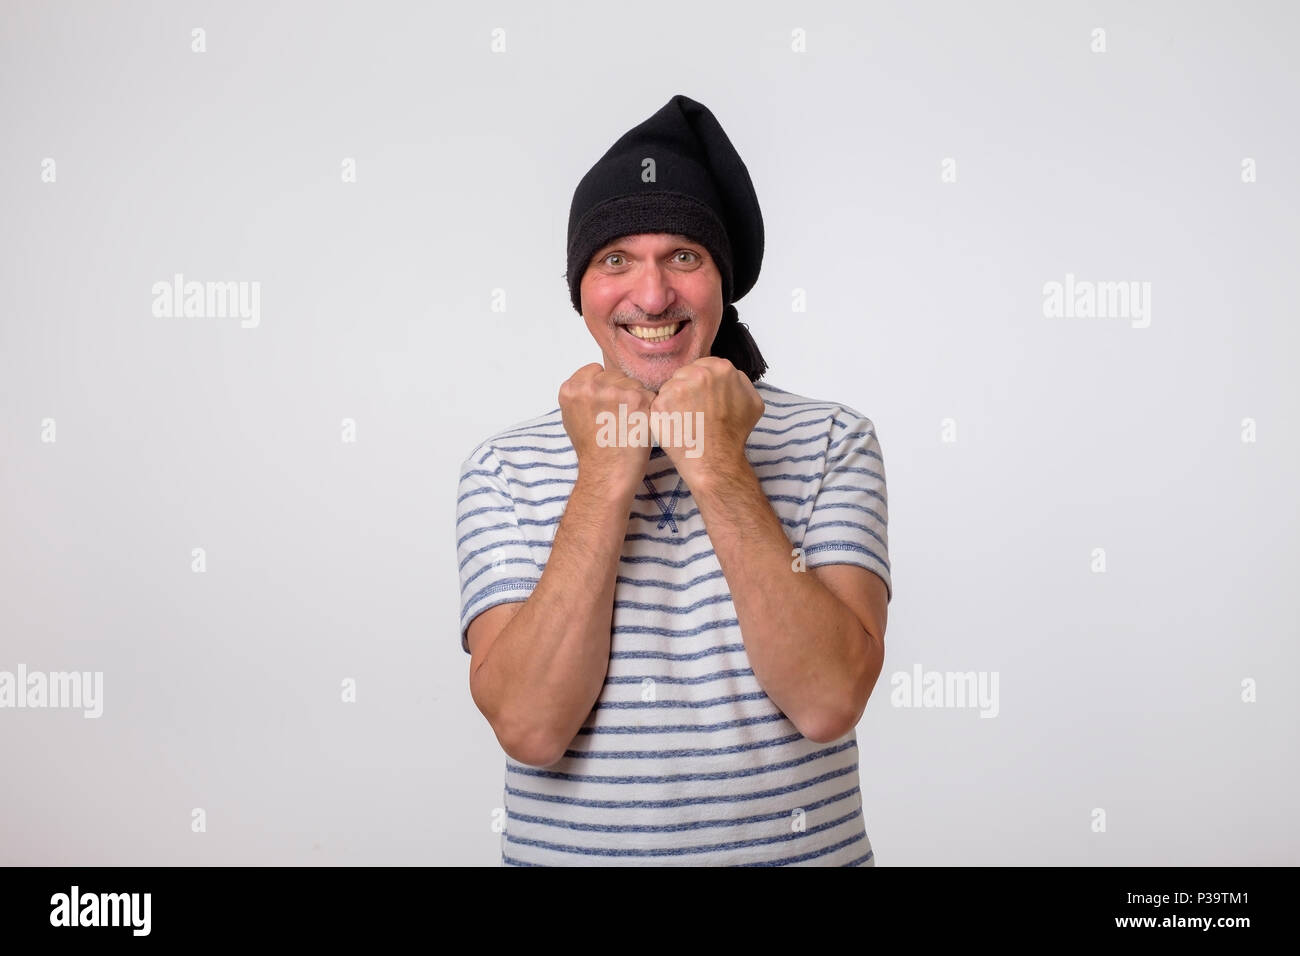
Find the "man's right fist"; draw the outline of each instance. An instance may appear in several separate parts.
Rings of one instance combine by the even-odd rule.
[[[638,411],[648,416],[655,394],[640,383],[616,370],[606,371],[600,364],[592,363],[579,369],[560,386],[559,395],[563,424],[578,457],[579,477],[594,479],[621,491],[638,488],[643,479],[650,453],[650,444],[620,447],[615,444],[603,448],[597,440],[601,413],[610,413],[616,422],[620,416],[619,405],[625,406],[625,416]]]

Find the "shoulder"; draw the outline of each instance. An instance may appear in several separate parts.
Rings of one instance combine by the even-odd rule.
[[[838,401],[814,398],[793,393],[760,380],[754,384],[766,406],[761,424],[766,425],[782,422],[789,424],[797,421],[811,424],[820,422],[828,430],[841,434],[844,428],[859,430],[865,428],[874,432],[874,426],[870,419],[855,408]]]
[[[478,443],[463,460],[462,471],[487,467],[495,468],[519,458],[542,452],[558,452],[572,448],[562,423],[561,410],[557,407],[544,413],[518,422],[488,436]]]

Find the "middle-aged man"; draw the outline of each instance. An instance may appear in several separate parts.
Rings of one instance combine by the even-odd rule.
[[[559,407],[485,439],[462,464],[457,505],[462,648],[470,654],[470,693],[506,753],[503,865],[875,865],[863,818],[855,729],[882,668],[890,579],[885,474],[873,423],[846,405],[804,398],[760,381],[767,365],[732,305],[758,278],[764,243],[763,223],[749,172],[710,110],[680,94],[617,141],[578,184],[569,215],[567,273],[571,296],[603,358],[576,371],[559,387]]]

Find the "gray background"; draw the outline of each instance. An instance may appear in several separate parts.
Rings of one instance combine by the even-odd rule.
[[[554,407],[560,381],[600,354],[568,301],[562,275],[568,206],[576,182],[615,138],[681,92],[711,107],[746,160],[763,206],[768,246],[760,283],[739,305],[783,389],[851,404],[876,422],[887,470],[894,583],[884,673],[859,728],[865,822],[880,864],[1297,864],[1297,508],[1298,19],[1288,3],[998,4],[494,4],[470,11],[410,4],[3,3],[0,64],[0,669],[103,671],[105,713],[0,709],[0,862],[30,864],[497,864],[504,756],[470,697],[458,632],[453,520],[458,462],[487,434]],[[914,666],[1000,674],[1000,715],[891,707],[889,676]],[[151,285],[179,271],[191,279],[260,281],[262,322],[153,316]],[[1152,283],[1152,321],[1044,318],[1042,287],[1066,276]],[[190,832],[191,808],[206,809],[207,833]],[[958,182],[940,182],[942,158],[957,160]],[[357,442],[340,441],[340,419],[357,420]],[[191,53],[191,28],[206,29],[207,52]],[[357,680],[357,703],[340,702],[342,679]],[[340,182],[343,158],[356,158],[357,183]],[[57,443],[41,442],[41,419],[57,420]],[[1258,182],[1241,182],[1242,158],[1258,162]],[[190,571],[194,547],[207,549],[207,573]],[[1241,419],[1257,420],[1258,441],[1242,443]],[[792,313],[792,289],[807,290],[808,312]],[[1241,702],[1244,678],[1258,681],[1257,703]],[[44,158],[56,159],[57,183],[40,181]],[[1093,28],[1105,28],[1107,52],[1091,52]],[[956,420],[958,441],[941,441],[942,419]],[[1093,808],[1107,811],[1106,833],[1091,831]],[[1107,573],[1089,568],[1096,547],[1106,549]],[[492,29],[505,30],[506,52],[491,53]]]

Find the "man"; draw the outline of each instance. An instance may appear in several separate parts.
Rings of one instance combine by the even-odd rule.
[[[503,865],[875,865],[862,814],[855,728],[880,673],[890,584],[885,474],[873,423],[846,405],[802,398],[760,381],[767,364],[732,306],[758,279],[764,227],[749,173],[709,109],[680,95],[618,140],[578,185],[570,212],[567,275],[572,301],[601,350],[604,362],[580,367],[559,389],[559,408],[492,436],[475,449],[462,466],[456,511],[463,647],[471,656],[470,693],[506,752]]]

